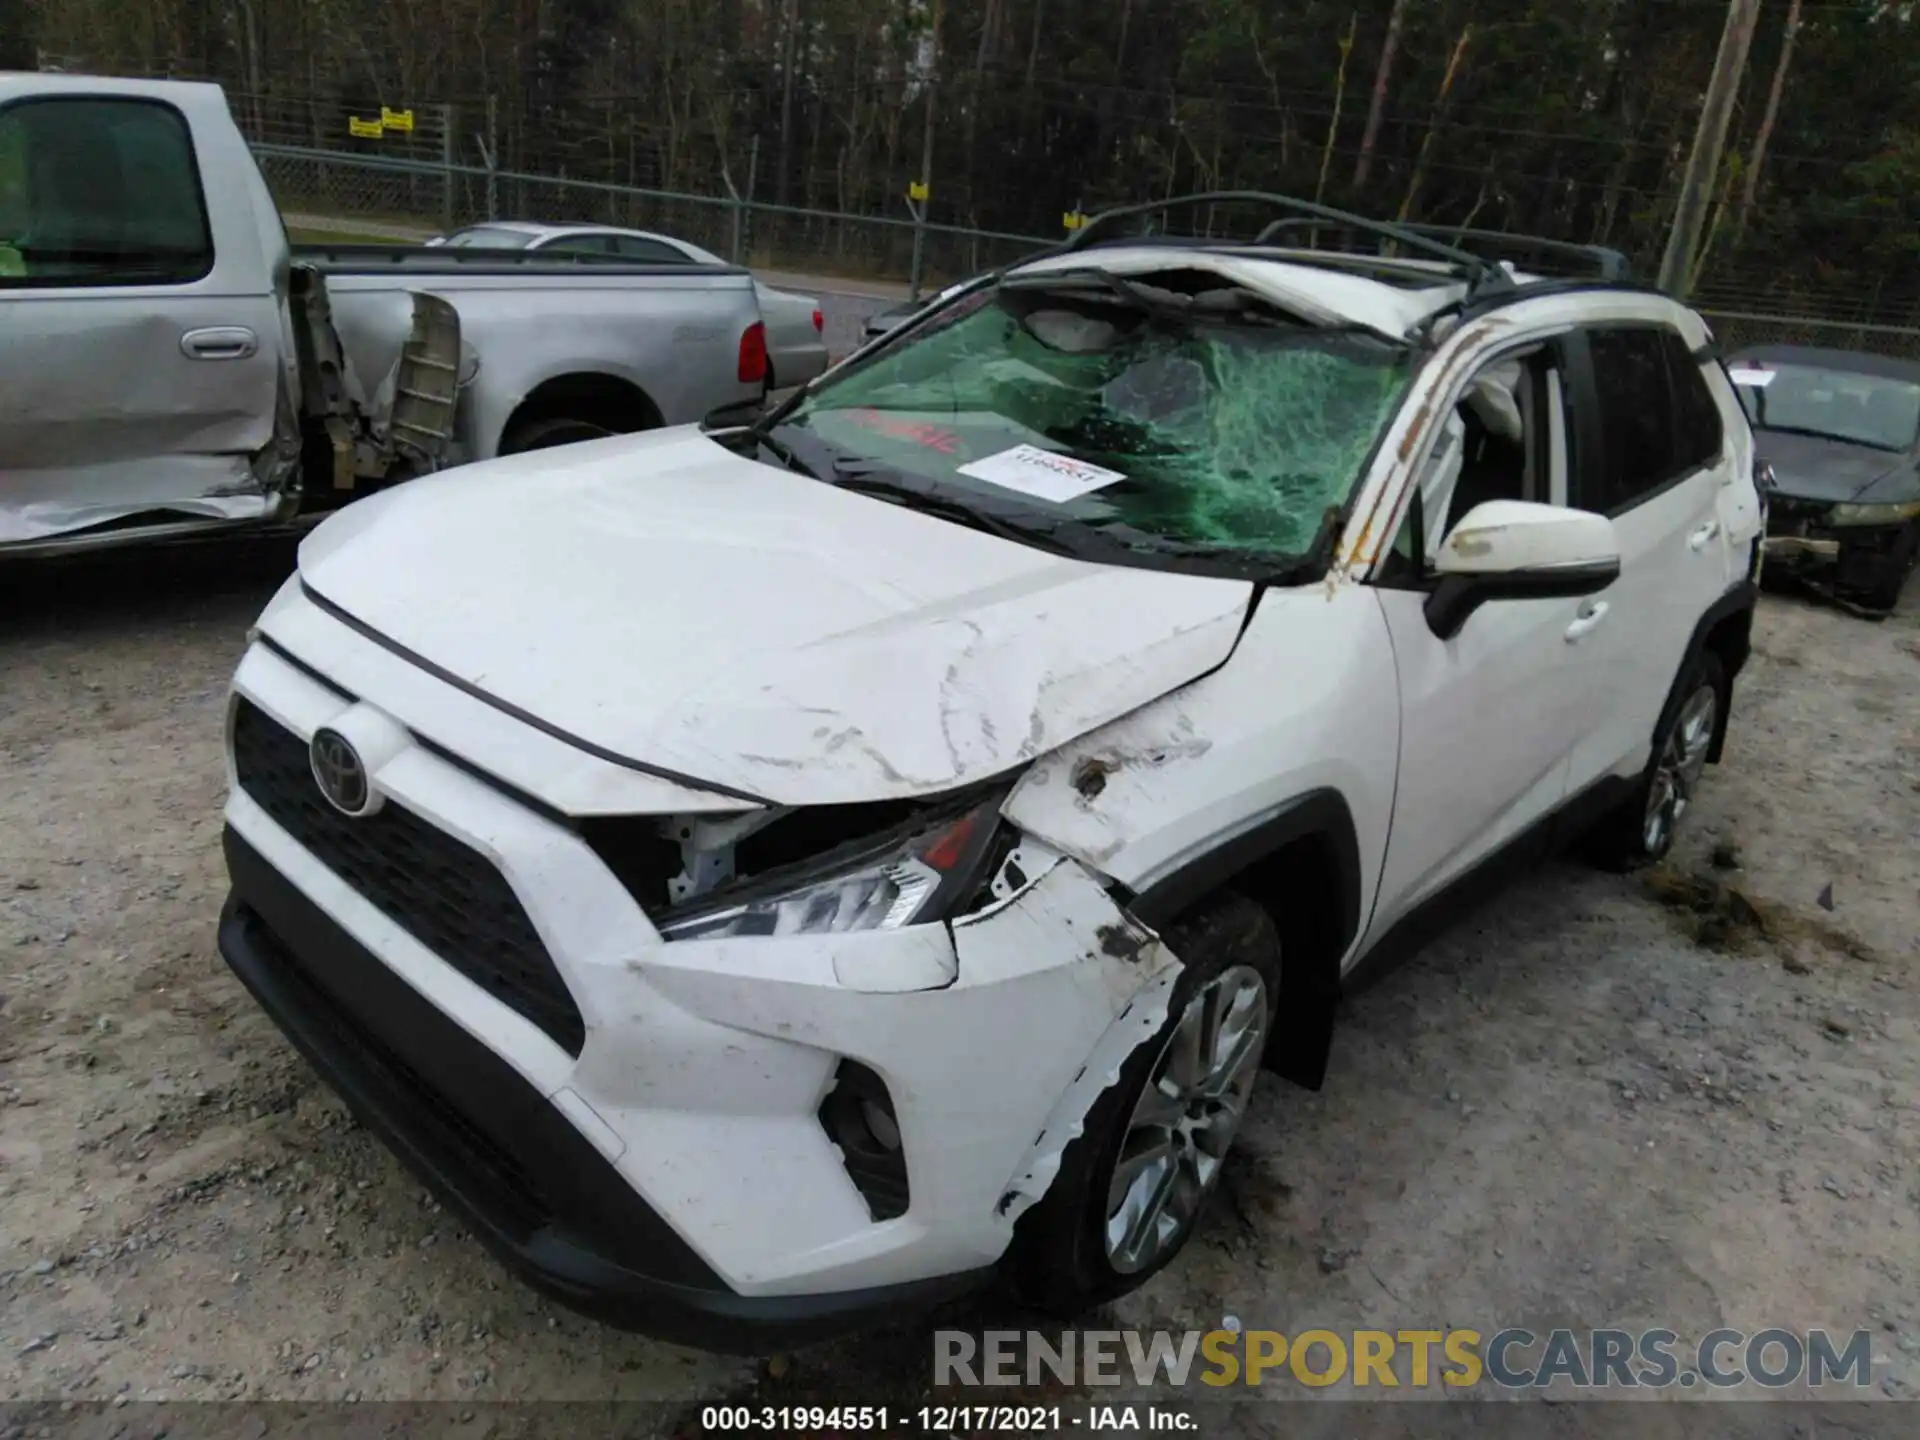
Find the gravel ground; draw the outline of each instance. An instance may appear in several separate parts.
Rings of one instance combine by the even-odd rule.
[[[1215,1327],[1229,1313],[1251,1328],[1664,1325],[1694,1338],[1717,1326],[1873,1328],[1876,1384],[1888,1395],[1920,1394],[1920,995],[1916,986],[1920,797],[1920,621],[1912,596],[1903,614],[1878,625],[1794,599],[1765,600],[1725,763],[1711,778],[1664,886],[1557,865],[1517,885],[1350,1007],[1323,1093],[1264,1084],[1220,1204],[1180,1262],[1117,1309],[1114,1324]],[[222,696],[249,622],[291,563],[286,545],[231,545],[0,575],[0,1389],[14,1399],[690,1399],[752,1393],[862,1403],[921,1394],[931,1368],[926,1325],[761,1364],[701,1356],[598,1328],[538,1300],[501,1271],[322,1089],[216,956]],[[1008,1320],[990,1306],[950,1315],[949,1324]]]

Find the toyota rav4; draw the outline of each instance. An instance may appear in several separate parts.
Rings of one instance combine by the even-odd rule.
[[[1141,234],[1149,207],[1097,218],[1060,249],[968,284],[749,425],[612,438],[468,466],[364,500],[316,529],[254,630],[232,686],[222,953],[327,1081],[519,1272],[559,1300],[615,1323],[712,1349],[757,1351],[860,1326],[1001,1276],[1030,1302],[1072,1313],[1141,1285],[1192,1233],[1261,1071],[1319,1087],[1339,999],[1509,860],[1577,839],[1616,866],[1662,856],[1720,750],[1749,638],[1763,511],[1747,417],[1698,315],[1582,253],[1571,277],[1418,231],[1344,218],[1374,250]],[[1277,197],[1202,197],[1334,223],[1342,217]]]

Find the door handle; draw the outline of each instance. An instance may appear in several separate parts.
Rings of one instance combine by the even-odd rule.
[[[1689,549],[1696,552],[1702,551],[1719,533],[1720,529],[1718,521],[1710,521],[1695,529],[1688,538]]]
[[[182,335],[180,345],[183,355],[196,360],[237,360],[251,358],[259,351],[258,336],[249,328],[237,326],[220,326],[191,330]]]
[[[1576,642],[1592,632],[1602,623],[1609,611],[1607,602],[1593,602],[1583,607],[1577,618],[1566,628],[1565,637],[1569,643]]]

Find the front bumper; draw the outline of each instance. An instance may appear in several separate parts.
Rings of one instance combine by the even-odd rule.
[[[235,969],[258,974],[263,933],[310,973],[334,974],[311,935],[354,948],[412,1001],[413,1022],[379,1033],[395,1061],[476,1116],[519,1115],[490,1143],[535,1176],[582,1169],[602,1177],[591,1215],[651,1215],[693,1259],[663,1272],[654,1260],[677,1246],[621,1250],[628,1223],[570,1224],[576,1250],[653,1281],[714,1295],[729,1317],[748,1299],[826,1309],[826,1325],[863,1324],[871,1303],[899,1304],[973,1282],[1003,1255],[1020,1210],[1044,1189],[1086,1110],[1164,1008],[1179,965],[1149,934],[1129,958],[1111,957],[1087,938],[1132,925],[1095,876],[1059,857],[997,906],[952,923],[862,934],[663,941],[631,894],[566,814],[577,792],[606,798],[635,780],[473,701],[290,594],[274,604],[234,678],[226,820],[236,842],[235,902],[257,918],[227,925]],[[822,1103],[848,1065],[880,1077],[894,1105],[907,1175],[905,1213],[874,1203],[870,1180],[829,1134]],[[386,809],[327,828],[299,806],[319,803],[305,759],[309,736],[377,715],[386,740],[368,774]],[[241,720],[251,706],[295,749],[272,787],[240,782]],[[431,1036],[453,1036],[475,1060],[437,1077],[425,1063]],[[459,1080],[484,1060],[500,1083],[467,1103]],[[578,1296],[574,1281],[531,1269],[510,1245],[504,1253],[539,1285]],[[633,1325],[662,1333],[682,1320],[621,1302]],[[306,908],[254,898],[285,890]],[[643,793],[622,808],[659,814]],[[534,1258],[556,1254],[551,1234],[534,1247]],[[293,1034],[287,1007],[261,996]]]
[[[1768,567],[1776,572],[1822,581],[1841,591],[1875,590],[1903,571],[1910,558],[1912,522],[1881,526],[1833,526],[1824,522],[1829,505],[1775,496],[1770,505],[1764,549]]]
[[[700,1349],[761,1354],[856,1329],[963,1294],[991,1276],[990,1269],[882,1287],[811,1295],[743,1296],[730,1289],[629,1186],[583,1135],[514,1070],[420,995],[275,870],[246,840],[228,828],[224,845],[233,887],[218,927],[221,953],[255,999],[357,1116],[470,1226],[484,1244],[532,1286],[591,1318]]]

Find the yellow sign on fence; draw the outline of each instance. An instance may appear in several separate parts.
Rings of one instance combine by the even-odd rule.
[[[930,186],[923,181],[911,181],[908,188],[908,199],[917,202],[925,202],[930,196]]]
[[[396,111],[383,106],[381,114],[381,124],[384,129],[406,133],[411,133],[414,129],[414,112],[410,109],[403,111]]]
[[[1063,214],[1063,227],[1070,231],[1079,229],[1085,225],[1087,218],[1083,212],[1073,211]]]
[[[380,138],[384,133],[384,126],[380,120],[363,120],[357,117],[349,117],[350,134],[357,138]]]

